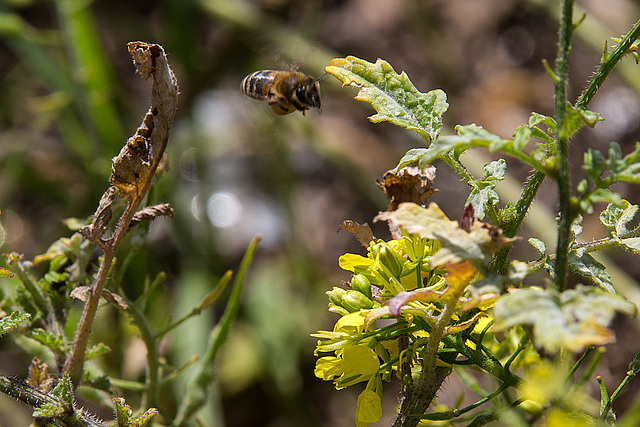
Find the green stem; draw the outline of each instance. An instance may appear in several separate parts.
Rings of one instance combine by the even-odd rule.
[[[595,350],[595,346],[589,346],[583,353],[576,363],[572,367],[567,374],[566,379],[567,382],[574,374],[577,370],[591,353]]]
[[[412,427],[418,425],[418,419],[410,416],[413,414],[421,414],[428,408],[445,378],[451,372],[450,368],[445,371],[440,371],[436,369],[437,358],[439,345],[444,336],[444,332],[446,327],[450,322],[452,316],[455,312],[456,305],[460,296],[464,291],[464,287],[460,286],[460,289],[456,289],[445,303],[444,307],[437,320],[430,332],[428,340],[423,356],[420,376],[414,383],[411,393],[407,396],[404,396],[400,411],[393,425],[397,427],[401,426],[406,427]]]
[[[207,348],[198,366],[197,371],[187,387],[187,392],[183,399],[177,415],[172,426],[185,426],[200,408],[204,405],[210,384],[214,381],[216,372],[214,363],[219,351],[226,339],[240,307],[242,291],[245,278],[255,255],[261,237],[255,236],[249,245],[240,264],[227,305],[219,322],[210,334]]]
[[[558,226],[555,273],[555,289],[562,292],[565,287],[568,265],[568,255],[570,240],[571,225],[573,217],[571,211],[571,183],[568,154],[568,138],[564,129],[567,102],[566,95],[568,58],[571,47],[571,40],[573,29],[572,17],[573,17],[574,0],[563,0],[559,33],[559,47],[556,62],[556,70],[555,89],[556,149],[559,155],[557,167],[557,180],[559,199],[560,220]]]
[[[589,381],[595,370],[598,364],[604,353],[604,347],[598,347],[596,352],[594,356],[590,362],[586,367],[580,378],[575,385],[579,386]]]
[[[414,418],[424,420],[447,420],[455,418],[480,406],[496,397],[510,386],[506,384],[502,384],[499,388],[490,394],[476,402],[463,408],[429,414],[423,414],[412,416]]]
[[[607,416],[611,409],[613,403],[617,398],[620,393],[629,382],[633,378],[636,376],[636,373],[632,371],[628,371],[627,374],[621,383],[607,401],[605,405],[602,409],[600,415],[600,420],[606,420]]]
[[[147,363],[146,368],[146,374],[144,400],[141,405],[143,408],[154,407],[158,406],[159,389],[158,385],[160,368],[159,363],[158,344],[159,340],[149,324],[148,319],[142,311],[140,305],[126,301],[130,308],[128,312],[136,326],[145,345],[147,353],[146,358]],[[139,300],[141,303],[145,300]]]
[[[514,237],[518,231],[527,214],[530,207],[546,175],[538,170],[528,181],[515,207],[516,216],[505,224],[503,228],[503,232],[506,237]],[[508,266],[508,256],[513,245],[509,245],[496,252],[492,265],[492,270],[498,274],[502,274],[506,273]]]
[[[605,53],[595,74],[574,105],[578,108],[585,108],[590,102],[609,74],[615,66],[623,57],[628,52],[630,48],[640,36],[640,20],[638,20],[632,28],[614,48],[609,55]]]

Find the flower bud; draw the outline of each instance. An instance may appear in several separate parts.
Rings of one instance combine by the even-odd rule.
[[[333,290],[326,292],[330,300],[330,306],[335,306],[338,310],[331,310],[340,313],[343,309],[350,313],[355,312],[361,309],[367,309],[372,308],[374,303],[371,299],[366,297],[363,293],[353,290],[345,290],[334,286]]]
[[[403,268],[403,262],[399,259],[399,255],[397,253],[387,246],[385,246],[380,250],[379,257],[379,261],[384,271],[390,276],[394,277],[399,280],[401,276]]]
[[[360,292],[369,298],[372,298],[371,283],[364,274],[359,273],[353,275],[351,281],[351,288],[356,291]]]
[[[373,301],[362,293],[358,291],[352,290],[348,290],[343,296],[343,303],[342,307],[351,312],[355,312],[361,309],[369,309],[373,307]]]

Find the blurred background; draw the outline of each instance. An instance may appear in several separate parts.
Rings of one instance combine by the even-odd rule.
[[[111,160],[140,123],[149,106],[149,84],[135,75],[126,44],[137,39],[163,45],[181,89],[176,123],[167,149],[171,167],[151,192],[150,203],[169,202],[177,212],[173,219],[160,219],[131,238],[132,255],[123,277],[132,298],[140,293],[145,280],[165,271],[168,276],[149,311],[159,326],[192,310],[227,269],[236,269],[249,240],[258,232],[263,238],[245,290],[240,316],[218,361],[218,382],[203,416],[211,426],[352,426],[359,387],[341,391],[313,376],[315,340],[308,334],[332,327],[337,317],[327,311],[326,292],[350,277],[338,268],[337,257],[346,252],[366,253],[353,237],[336,231],[344,219],[368,223],[387,202],[374,184],[408,149],[424,145],[418,137],[389,124],[370,124],[371,106],[353,100],[356,90],[344,88],[331,76],[322,81],[322,110],[276,117],[267,105],[247,98],[239,91],[242,77],[258,69],[297,69],[318,77],[332,58],[354,55],[372,62],[382,57],[400,73],[404,69],[420,92],[440,88],[447,93],[450,107],[445,116],[446,134],[457,124],[475,123],[506,138],[534,112],[553,115],[553,86],[542,65],[543,58],[553,64],[556,53],[558,2],[541,0],[438,0],[417,2],[401,0],[306,1],[278,0],[94,0],[0,0],[0,251],[24,253],[27,259],[44,252],[55,239],[72,234],[62,220],[92,215],[108,183]],[[586,146],[606,152],[610,139],[620,142],[624,154],[632,152],[640,127],[640,69],[631,57],[624,60],[588,107],[607,118],[594,129],[583,130],[572,142],[573,182],[582,178],[580,166]],[[633,0],[577,1],[576,20],[586,13],[571,53],[569,99],[574,101],[596,68],[605,42],[628,31],[640,15],[640,2]],[[116,377],[138,380],[144,375],[144,347],[124,317],[108,307],[100,313],[94,339],[103,341],[114,350],[100,361],[102,369]],[[176,367],[203,350],[209,332],[224,308],[225,299],[166,338],[164,357]],[[537,258],[525,239],[534,234],[554,248],[556,187],[547,181],[513,254],[524,261]],[[634,354],[639,350],[637,319],[618,319],[618,340],[598,367],[610,391],[617,386]],[[459,218],[469,191],[444,165],[439,165],[435,185],[440,191],[433,198],[452,219]],[[612,251],[606,260],[619,290],[638,305],[640,264],[623,251]],[[0,343],[0,371],[5,375],[26,377],[28,362],[6,337]],[[531,172],[527,167],[507,158],[509,180],[498,187],[503,202],[518,199],[520,184]],[[7,399],[0,399],[0,425],[28,425],[29,410]],[[397,403],[398,384],[385,385],[385,415],[378,425],[390,425]],[[164,404],[172,408],[191,371],[162,391]],[[463,156],[464,163],[478,175],[491,158],[485,151]],[[582,241],[605,236],[596,215],[585,220]],[[638,186],[620,185],[615,189],[634,204],[640,201]],[[454,400],[459,393],[455,375],[449,379],[442,400]],[[620,413],[632,401],[638,388],[628,387],[618,402]],[[389,238],[384,226],[374,224],[376,237]]]

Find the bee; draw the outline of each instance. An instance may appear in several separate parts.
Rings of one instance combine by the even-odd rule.
[[[320,110],[321,104],[319,79],[314,78],[297,71],[260,70],[248,75],[242,80],[241,89],[244,94],[254,99],[267,102],[276,115],[285,115],[298,110],[304,114],[311,106]]]

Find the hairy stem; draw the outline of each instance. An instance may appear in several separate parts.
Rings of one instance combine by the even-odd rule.
[[[586,108],[609,74],[625,54],[629,52],[630,48],[640,36],[640,20],[638,20],[631,29],[616,46],[612,49],[611,53],[605,53],[596,72],[577,100],[575,106],[581,108]]]
[[[559,33],[559,46],[555,72],[556,76],[554,93],[555,97],[556,135],[556,149],[559,155],[557,169],[557,181],[559,197],[559,204],[560,218],[558,227],[555,272],[555,288],[562,293],[565,287],[568,264],[568,254],[570,242],[570,234],[573,217],[571,210],[571,183],[568,153],[568,138],[563,128],[566,115],[566,94],[568,59],[571,46],[571,40],[573,29],[572,17],[573,17],[574,0],[563,0]]]
[[[404,397],[399,413],[393,425],[396,427],[413,427],[417,425],[419,420],[410,415],[424,413],[431,403],[445,378],[450,374],[451,368],[436,368],[438,350],[440,342],[443,338],[445,329],[455,311],[456,304],[460,296],[464,291],[465,287],[460,286],[459,289],[450,296],[431,331],[429,337],[422,361],[422,369],[419,377],[414,383],[411,391],[409,395]]]

